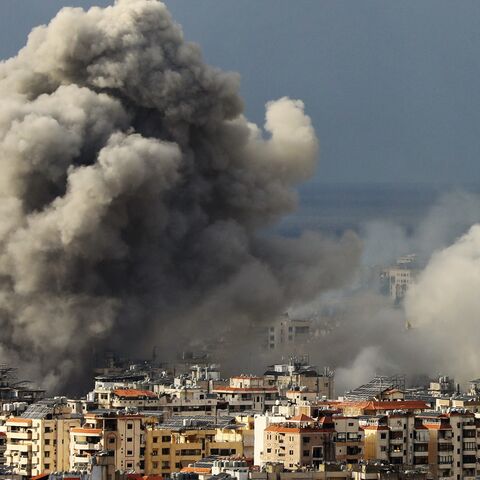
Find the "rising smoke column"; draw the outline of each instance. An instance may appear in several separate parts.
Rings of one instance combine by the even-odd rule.
[[[406,316],[413,329],[424,332],[426,341],[424,348],[435,353],[437,370],[456,377],[456,381],[465,382],[478,377],[480,370],[478,349],[479,341],[478,329],[479,325],[480,303],[480,224],[475,224],[469,231],[450,246],[434,253],[427,266],[420,276],[417,283],[409,289],[406,299]]]
[[[302,102],[285,98],[267,104],[265,128],[267,135],[243,117],[237,77],[204,64],[197,46],[187,42],[162,3],[154,0],[120,0],[105,9],[64,8],[49,24],[32,30],[26,46],[16,56],[0,64],[0,329],[0,359],[20,364],[47,387],[75,384],[95,347],[100,344],[127,352],[157,343],[175,348],[182,331],[200,331],[233,321],[243,325],[281,312],[287,305],[343,283],[358,258],[359,244],[352,235],[339,242],[326,242],[310,232],[298,239],[275,238],[255,233],[295,207],[296,196],[292,186],[310,177],[314,169],[319,144]]]

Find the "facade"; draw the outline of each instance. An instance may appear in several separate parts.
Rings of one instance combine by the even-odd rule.
[[[79,418],[32,418],[12,417],[6,422],[7,432],[7,445],[5,453],[6,463],[16,474],[27,476],[34,476],[55,471],[69,470],[69,429],[81,426]]]
[[[268,370],[263,374],[268,383],[277,386],[282,394],[287,393],[294,396],[293,392],[298,391],[305,392],[305,396],[314,395],[318,398],[325,398],[330,399],[334,398],[334,372],[326,367],[321,372],[315,367],[310,365],[304,360],[299,360],[293,357],[288,364],[279,364],[271,365]]]
[[[219,401],[215,393],[211,393],[208,389],[197,387],[183,387],[169,388],[171,387],[162,389],[163,396],[162,401],[162,408],[168,416],[177,415],[183,415],[187,416],[198,415],[205,415],[216,416],[219,405],[222,406],[223,402]]]
[[[223,400],[226,406],[230,412],[240,412],[244,411],[263,412],[275,405],[276,401],[280,398],[278,388],[270,385],[263,377],[259,377],[242,375],[230,378],[230,384],[227,386],[217,386],[213,389],[213,393],[217,395],[219,400]]]
[[[118,414],[114,411],[98,414],[87,414],[84,423],[80,428],[73,428],[70,432],[70,461],[72,469],[87,471],[92,458],[100,451],[105,451],[112,457],[116,470],[129,471],[134,471],[138,473],[143,473],[145,468],[145,439],[144,432],[146,417],[138,414]]]
[[[269,350],[280,350],[291,349],[296,346],[305,344],[309,342],[312,331],[311,323],[309,320],[295,319],[290,318],[287,313],[277,321],[268,326],[265,332],[266,339],[265,337],[264,343]]]
[[[317,467],[321,464],[335,459],[334,429],[334,423],[331,417],[323,417],[320,421],[316,421],[304,415],[299,415],[288,420],[284,423],[270,425],[264,431],[264,449],[262,457],[263,463],[276,463],[283,464],[284,468],[291,470],[299,470],[304,466]]]
[[[243,442],[242,433],[232,426],[226,425],[222,427],[188,425],[188,420],[185,426],[178,427],[169,425],[148,426],[146,432],[146,457],[145,472],[150,475],[168,475],[175,472],[179,472],[190,464],[212,455],[225,457],[234,456],[243,456]]]
[[[415,281],[418,276],[420,269],[415,255],[408,255],[398,259],[395,265],[385,268],[381,273],[381,279],[384,292],[389,295],[392,300],[396,303],[400,303],[404,298],[411,284]]]
[[[97,388],[95,391],[98,405],[100,408],[109,409],[117,409],[134,408],[138,410],[157,410],[161,409],[163,403],[156,393],[148,390],[129,388]]]

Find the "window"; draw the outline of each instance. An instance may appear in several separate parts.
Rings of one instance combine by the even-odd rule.
[[[267,453],[271,453],[271,448],[267,448]]]
[[[310,441],[310,437],[304,437],[303,440],[304,443],[309,443]]]
[[[50,451],[45,451],[44,455],[46,458],[50,457]]]
[[[162,442],[166,443],[167,442],[169,443],[171,440],[171,436],[162,436]]]
[[[114,444],[115,442],[115,438],[113,437],[109,437],[108,442],[110,444]]]
[[[158,467],[158,462],[152,462],[152,467],[155,469],[159,468]]]
[[[181,468],[181,463],[175,463],[175,468]]]
[[[153,437],[153,443],[158,443],[158,437]]]
[[[386,439],[387,437],[386,433],[381,433],[381,439]]]
[[[170,454],[170,448],[162,448],[162,453],[163,455],[167,455]]]
[[[127,429],[129,430],[133,429],[133,425],[132,423],[128,423],[127,425]]]
[[[45,445],[50,445],[50,440],[49,439],[45,439],[44,442]]]
[[[127,462],[126,465],[127,468],[133,468],[133,463],[131,462]]]
[[[387,450],[386,446],[381,446],[380,449],[383,453],[384,452]]]
[[[127,450],[127,454],[128,456],[132,456],[133,455],[133,451],[131,450]]]
[[[133,440],[133,438],[131,437],[127,437],[127,442],[132,442]]]
[[[304,450],[303,452],[303,456],[309,456],[309,452],[310,454],[309,450]]]
[[[157,456],[158,454],[158,450],[154,449],[156,450],[152,450],[152,456]]]

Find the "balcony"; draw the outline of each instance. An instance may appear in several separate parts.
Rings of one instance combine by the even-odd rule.
[[[8,444],[7,447],[5,454],[7,455],[16,452],[27,452],[31,451],[31,445],[29,444]]]
[[[73,449],[81,451],[88,450],[101,450],[102,446],[100,442],[96,443],[78,443],[78,442],[73,445]]]
[[[90,458],[91,457],[86,455],[84,456],[75,456],[73,457],[73,461],[74,463],[83,464],[87,463],[88,464]]]
[[[427,457],[428,455],[428,450],[424,451],[414,451],[414,456],[417,457]]]
[[[12,431],[7,433],[7,437],[10,442],[10,439],[15,440],[31,440],[32,438],[32,432],[30,431]]]

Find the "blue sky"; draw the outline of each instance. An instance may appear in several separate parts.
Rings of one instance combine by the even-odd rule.
[[[263,123],[264,102],[285,95],[305,100],[307,112],[311,115],[321,142],[321,160],[314,182],[420,182],[444,184],[476,182],[480,172],[480,36],[480,1],[409,0],[395,1],[323,0],[174,0],[166,2],[178,22],[182,24],[187,38],[200,43],[207,61],[222,68],[240,72],[247,115],[257,122]],[[47,22],[63,5],[105,5],[112,2],[101,0],[1,0],[0,5],[0,58],[10,57],[24,44],[28,33],[34,25]]]

